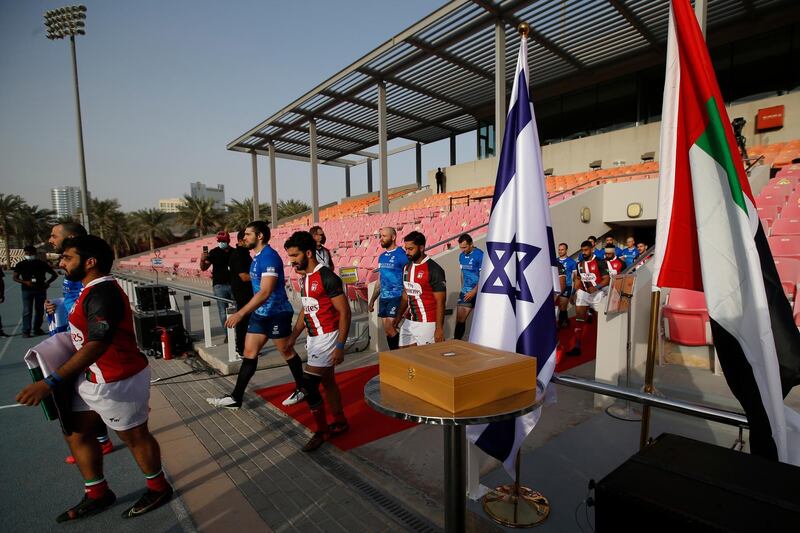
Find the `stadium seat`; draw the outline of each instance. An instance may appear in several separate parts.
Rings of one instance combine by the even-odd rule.
[[[755,198],[755,202],[757,207],[774,206],[784,206],[789,195],[789,194],[778,193],[774,193],[761,194]]]
[[[711,335],[710,322],[703,292],[672,288],[669,293],[667,301],[662,310],[664,333],[666,338],[675,343],[688,346],[698,346],[713,345],[713,340]]]
[[[784,207],[781,211],[781,216],[791,218],[796,218],[800,217],[800,204],[796,204],[792,205],[788,205]]]
[[[773,257],[791,257],[800,259],[800,236],[770,236],[768,239],[769,244]]]
[[[775,235],[779,236],[786,235],[800,235],[800,217],[796,218],[792,218],[784,216],[774,221],[771,227],[770,235]]]
[[[775,265],[783,288],[786,295],[790,302],[796,301],[798,283],[800,283],[800,259],[778,257],[774,259]]]
[[[782,206],[761,206],[756,208],[759,218],[763,219],[766,218],[773,219],[773,220],[777,218],[781,211]]]

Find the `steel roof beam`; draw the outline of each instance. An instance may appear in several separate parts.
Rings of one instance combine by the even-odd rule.
[[[363,142],[363,139],[348,136],[331,132],[322,131],[318,129],[317,134],[320,137],[325,137],[346,142],[359,143]],[[283,127],[289,130],[307,133],[309,132],[308,127],[290,125],[285,123],[276,123],[272,124],[277,127]],[[267,139],[274,137],[267,134],[256,133],[252,136]]]
[[[646,26],[628,7],[624,2],[624,0],[607,0],[627,21],[652,47],[659,51],[663,51],[663,45],[655,37]]]
[[[440,45],[432,46],[414,37],[409,37],[406,42],[429,55],[438,57],[447,62],[494,83],[494,78],[492,74],[466,61],[461,59],[446,51]]]
[[[570,64],[580,70],[586,67],[583,63],[574,56],[537,31],[532,25],[529,31],[529,38],[537,43],[564,61]],[[517,6],[510,6],[501,10],[500,8],[485,0],[471,0],[477,5],[481,7],[496,17],[504,21],[513,28],[516,28],[521,22],[525,22],[512,14]]]
[[[384,75],[377,71],[367,68],[360,68],[359,72],[372,77],[377,81],[383,80],[413,92],[421,94],[461,109],[468,113],[472,109],[466,104],[443,94],[437,91],[427,89],[415,83],[403,80],[393,75]]]

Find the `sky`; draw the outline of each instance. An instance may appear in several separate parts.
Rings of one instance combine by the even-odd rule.
[[[297,0],[293,1],[241,0],[87,0],[86,35],[76,38],[88,188],[94,199],[117,198],[125,211],[156,207],[158,199],[188,195],[190,182],[201,181],[210,186],[225,184],[226,201],[252,196],[251,156],[226,150],[227,144],[318,84],[441,6],[443,0]],[[0,0],[0,193],[21,195],[30,204],[51,208],[50,188],[81,183],[69,40],[47,40],[42,13],[69,3],[39,0]],[[310,203],[310,165],[281,159],[277,161],[278,199],[296,198]],[[320,165],[320,205],[345,196],[344,169]],[[390,187],[414,182],[414,150],[389,157]],[[449,141],[423,146],[423,172],[449,163]],[[475,159],[475,133],[458,137],[458,162]],[[259,156],[259,201],[269,204],[268,159]],[[352,194],[366,193],[366,167],[362,164],[351,171]],[[409,143],[403,140],[394,140],[389,148]],[[378,188],[378,168],[375,164],[374,184]]]

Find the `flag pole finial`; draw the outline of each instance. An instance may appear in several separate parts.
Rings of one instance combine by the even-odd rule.
[[[525,22],[523,22],[518,25],[517,29],[521,37],[527,39],[530,29],[529,24]]]

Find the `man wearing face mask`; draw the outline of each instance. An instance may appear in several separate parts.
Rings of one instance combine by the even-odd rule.
[[[47,288],[59,276],[50,265],[36,257],[36,248],[32,246],[25,246],[24,251],[25,255],[24,260],[19,262],[14,268],[13,280],[22,285],[23,314],[22,319],[23,337],[29,338],[34,335],[43,335],[42,327]],[[49,273],[49,279],[45,279]],[[33,335],[31,332],[33,326]]]
[[[202,271],[206,271],[210,266],[212,269],[212,286],[214,295],[219,298],[224,298],[229,300],[233,300],[233,296],[230,281],[230,272],[229,267],[232,250],[229,245],[230,241],[230,235],[225,231],[221,231],[216,235],[218,246],[212,250],[203,252],[200,259],[200,267]],[[226,310],[229,303],[217,300],[218,311],[221,325],[224,327],[226,319]],[[227,342],[227,335],[224,340]]]
[[[317,225],[310,228],[309,231],[314,238],[316,245],[316,254],[317,262],[324,265],[334,272],[334,267],[330,250],[325,247],[326,239],[325,233],[321,227]]]

